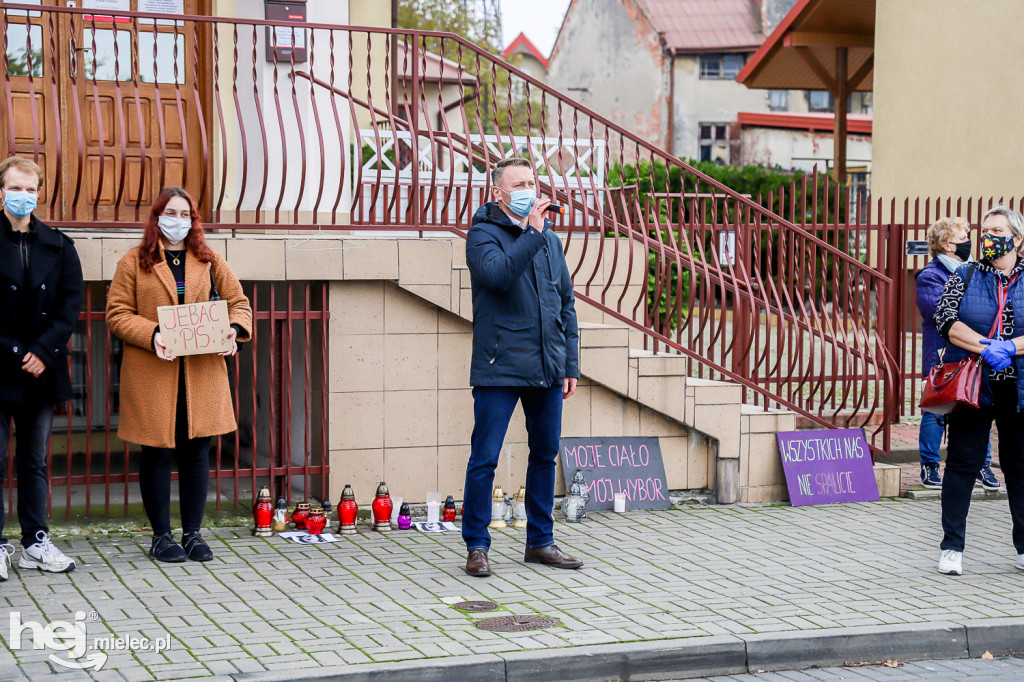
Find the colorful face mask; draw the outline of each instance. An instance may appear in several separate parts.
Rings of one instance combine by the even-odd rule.
[[[985,234],[982,239],[982,249],[983,257],[990,260],[996,259],[1014,250],[1013,236],[998,236]]]

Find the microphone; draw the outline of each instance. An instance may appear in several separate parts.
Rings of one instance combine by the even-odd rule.
[[[546,207],[545,211],[554,213],[559,214],[565,214],[566,210],[565,207],[552,203]],[[540,199],[536,197],[531,204],[531,208]]]

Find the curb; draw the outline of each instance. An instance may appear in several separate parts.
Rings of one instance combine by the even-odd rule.
[[[359,664],[324,672],[294,670],[236,675],[224,679],[267,682],[302,680],[357,682],[439,682],[443,680],[464,680],[476,682],[650,680],[736,675],[751,671],[794,670],[890,660],[902,661],[977,658],[986,652],[998,657],[1024,653],[1024,617],[971,620],[961,624],[945,622],[826,629],[798,632],[705,637],[685,639],[623,643],[427,659],[394,663]]]
[[[989,491],[979,487],[975,487],[972,491],[971,497],[972,501],[979,501],[1008,500],[1008,495],[1004,485],[1000,489],[993,491]],[[917,500],[937,500],[941,499],[941,489],[910,489],[903,491],[901,496],[906,499]]]
[[[746,636],[747,660],[750,669],[792,670],[812,666],[828,667],[866,661],[947,659],[968,657],[968,641],[966,628],[960,624],[940,623],[824,629],[807,633],[802,632]]]

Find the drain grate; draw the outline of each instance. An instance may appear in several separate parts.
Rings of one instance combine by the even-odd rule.
[[[457,603],[451,605],[452,608],[462,611],[471,612],[483,612],[492,611],[498,609],[499,607],[496,603],[488,601],[465,601]]]
[[[479,629],[495,632],[514,632],[535,630],[562,625],[558,619],[544,616],[532,616],[516,615],[514,616],[504,616],[485,619],[475,622],[474,625]]]

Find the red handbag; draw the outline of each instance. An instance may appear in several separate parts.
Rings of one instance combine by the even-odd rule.
[[[960,404],[975,408],[979,408],[979,399],[983,368],[981,356],[973,354],[955,363],[942,363],[931,368],[923,389],[919,407],[928,412],[941,415],[948,414]],[[1005,302],[1002,283],[1000,284],[999,308],[988,337],[993,339],[999,326]],[[975,268],[972,266],[965,281],[965,291],[969,284]]]
[[[932,368],[927,377],[919,406],[925,411],[937,414],[948,414],[958,405],[962,404],[975,408],[979,407],[979,396],[983,369],[980,356],[970,356],[956,363],[943,363]]]

